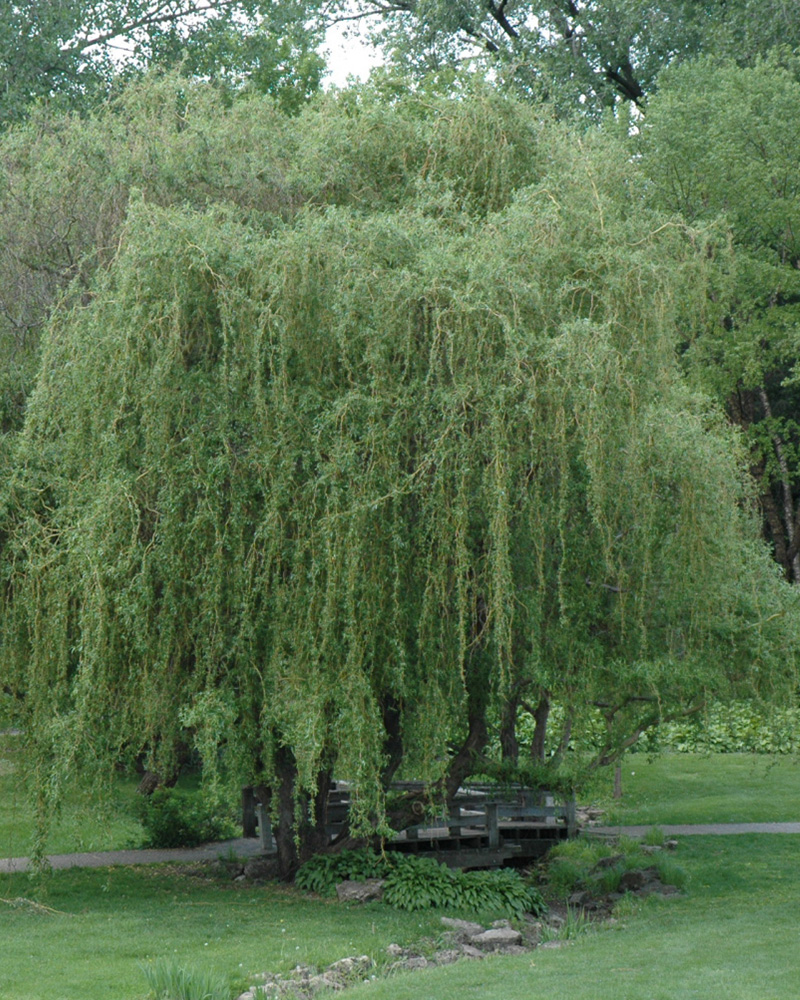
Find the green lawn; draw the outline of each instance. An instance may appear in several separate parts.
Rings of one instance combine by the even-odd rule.
[[[141,844],[144,834],[142,826],[134,814],[137,777],[117,776],[110,789],[98,796],[94,787],[75,785],[54,817],[46,851],[51,854],[120,849]],[[32,809],[20,756],[18,737],[3,735],[0,739],[0,857],[24,856],[30,852],[34,826]]]
[[[216,970],[240,981],[260,971],[288,971],[300,961],[325,965],[347,955],[368,954],[380,959],[388,942],[407,943],[439,928],[437,914],[404,914],[377,903],[361,908],[339,906],[336,902],[312,899],[284,886],[242,887],[232,882],[214,883],[183,875],[166,865],[131,868],[68,870],[55,872],[46,884],[46,895],[35,895],[56,913],[33,912],[30,908],[9,905],[8,901],[32,895],[33,889],[26,876],[0,876],[0,933],[0,999],[13,1000],[141,1000],[148,990],[139,965],[151,959],[170,956],[187,966]]]
[[[686,897],[672,901],[651,900],[638,915],[610,929],[593,933],[559,951],[539,950],[526,956],[493,959],[401,975],[355,989],[349,996],[354,1000],[532,1000],[562,997],[574,1000],[796,1000],[800,995],[800,873],[796,862],[800,852],[800,837],[763,835],[756,837],[684,837],[679,848],[679,860],[692,876]]]
[[[172,957],[189,966],[219,970],[236,981],[263,970],[287,970],[299,961],[324,965],[346,955],[364,953],[380,959],[388,942],[404,943],[437,931],[438,914],[402,914],[376,903],[362,909],[309,898],[279,886],[241,888],[232,883],[208,884],[158,867],[55,872],[42,902],[62,913],[37,913],[0,902],[0,938],[4,943],[0,968],[0,998],[10,1000],[143,1000],[147,990],[139,963],[159,957]],[[682,838],[677,859],[691,877],[685,898],[670,901],[652,900],[612,929],[594,932],[560,951],[539,950],[524,956],[492,959],[394,976],[347,993],[354,1000],[456,1000],[474,996],[486,1000],[532,1000],[562,996],[574,1000],[712,1000],[792,1000],[800,996],[800,836]],[[34,892],[26,876],[0,876],[0,895],[5,901]]]
[[[623,799],[617,803],[611,799],[612,773],[603,775],[600,798],[608,811],[603,821],[626,824],[659,824],[800,821],[800,761],[790,757],[769,758],[745,754],[718,754],[706,756],[683,754],[666,754],[650,762],[644,754],[627,755],[623,763]]]
[[[438,914],[402,914],[378,904],[356,909],[308,898],[282,886],[247,887],[192,878],[167,865],[142,868],[58,871],[39,886],[24,876],[0,875],[0,1000],[145,1000],[146,984],[140,966],[149,959],[172,957],[184,965],[219,970],[240,986],[261,970],[287,971],[299,961],[323,965],[349,954],[366,953],[380,959],[388,942],[406,943],[438,930]],[[539,950],[526,956],[489,959],[378,980],[348,993],[352,1000],[533,1000],[563,996],[571,1000],[800,1000],[800,836],[681,837],[676,860],[690,875],[686,896],[672,901],[650,900],[611,929],[594,932],[562,950]],[[663,824],[680,822],[800,820],[800,764],[786,758],[773,761],[741,755],[695,757],[674,754],[651,761],[636,754],[625,759],[622,801],[608,818],[618,822]],[[111,848],[141,837],[141,828],[130,817],[135,781],[118,782],[108,809],[93,803],[89,796],[71,795],[51,838],[50,851]],[[6,745],[0,777],[0,854],[26,853],[30,826],[13,749]],[[18,897],[36,898],[56,913],[13,904]],[[599,796],[610,802],[610,774]]]

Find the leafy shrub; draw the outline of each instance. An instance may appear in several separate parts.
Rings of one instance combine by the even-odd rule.
[[[789,754],[800,750],[800,707],[765,707],[749,701],[738,701],[727,704],[717,703],[710,704],[706,711],[679,721],[664,722],[643,734],[628,752],[654,753],[663,750],[682,753],[744,753]],[[598,710],[588,710],[574,727],[569,749],[580,754],[595,754],[604,744],[606,728]],[[563,706],[557,704],[552,707],[549,720],[547,753],[551,756],[556,753],[563,729],[565,712]],[[529,715],[521,715],[516,729],[521,740],[530,740],[533,734],[533,721]],[[552,779],[542,776],[539,787],[553,786]]]
[[[545,908],[541,894],[512,870],[458,872],[432,859],[395,852],[379,854],[369,849],[342,852],[338,855],[316,855],[300,868],[294,882],[301,889],[332,896],[339,881],[382,877],[385,881],[384,901],[397,909],[416,910],[431,907],[500,912],[517,918],[526,912],[541,913]]]
[[[300,868],[295,877],[295,883],[298,888],[324,896],[335,896],[336,885],[345,880],[353,880],[357,881],[372,878],[383,878],[387,874],[388,866],[387,856],[380,855],[370,849],[345,850],[338,854],[316,854]]]
[[[405,910],[416,910],[431,907],[445,908],[460,906],[460,900],[457,873],[440,863],[432,859],[407,855],[396,861],[387,875],[384,898],[389,905]]]
[[[664,750],[685,753],[750,753],[783,754],[795,752],[800,748],[800,709],[791,707],[764,709],[751,702],[736,702],[729,704],[713,704],[706,712],[679,722],[666,723],[642,736],[633,750],[645,752]]]
[[[139,807],[140,818],[146,832],[145,846],[158,848],[191,847],[232,836],[236,832],[231,819],[200,796],[173,789],[161,788],[141,800]]]
[[[230,1000],[232,991],[226,978],[218,974],[182,967],[174,960],[160,959],[142,968],[154,1000]]]

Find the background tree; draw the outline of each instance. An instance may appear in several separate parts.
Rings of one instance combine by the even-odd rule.
[[[327,20],[364,21],[371,26],[376,40],[405,67],[416,65],[421,74],[460,63],[466,58],[522,94],[551,97],[557,105],[574,111],[597,112],[621,99],[643,105],[656,86],[658,74],[668,65],[705,53],[733,58],[741,65],[750,65],[775,46],[796,47],[800,41],[800,25],[793,6],[781,0],[602,0],[542,2],[535,0],[392,0],[343,0],[323,5],[322,10]]]
[[[106,97],[114,84],[154,65],[167,69],[181,63],[187,73],[199,73],[239,89],[246,82],[261,92],[272,93],[293,107],[318,88],[323,62],[315,51],[320,39],[307,26],[308,5],[249,0],[105,0],[99,4],[69,0],[32,0],[23,4],[5,3],[0,25],[0,128],[25,118],[33,101],[54,99],[60,107],[86,109]]]
[[[793,597],[757,540],[748,489],[733,435],[708,401],[688,387],[675,359],[677,338],[716,313],[707,293],[727,244],[715,228],[693,229],[648,210],[639,170],[624,144],[597,133],[579,137],[541,119],[540,111],[480,88],[456,101],[425,94],[387,102],[369,87],[328,98],[289,121],[262,100],[228,109],[189,98],[170,142],[180,160],[198,136],[207,150],[229,150],[236,134],[240,163],[259,162],[255,186],[207,208],[163,206],[134,197],[115,252],[72,290],[49,320],[37,379],[5,492],[2,659],[42,788],[55,788],[65,769],[148,753],[156,770],[191,736],[211,781],[219,769],[262,790],[274,813],[283,872],[324,843],[326,791],[334,775],[353,782],[353,835],[408,823],[411,802],[386,800],[389,781],[400,772],[427,780],[432,801],[450,798],[467,775],[486,768],[485,750],[511,698],[557,699],[576,721],[585,704],[601,704],[608,720],[607,757],[662,715],[691,711],[710,695],[781,690],[792,683],[796,642]]]
[[[788,580],[800,582],[800,485],[798,481],[798,394],[796,372],[800,350],[800,184],[795,156],[800,145],[800,87],[793,67],[772,59],[747,68],[703,60],[676,69],[666,76],[660,94],[652,100],[639,143],[646,169],[655,182],[654,202],[692,222],[720,217],[730,226],[735,247],[735,266],[720,276],[720,286],[729,288],[729,308],[721,313],[718,322],[699,331],[687,331],[685,361],[695,380],[725,404],[732,422],[746,429],[752,450],[752,469],[758,481],[766,536]]]

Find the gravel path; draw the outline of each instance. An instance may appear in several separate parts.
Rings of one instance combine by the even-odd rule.
[[[204,845],[196,848],[123,850],[117,851],[69,854],[48,856],[48,860],[53,869],[65,869],[75,867],[91,868],[169,862],[179,862],[212,860],[232,854],[238,857],[254,857],[262,854],[260,840],[248,838],[232,840]],[[0,859],[0,873],[23,872],[29,867],[29,857]]]
[[[800,822],[776,822],[771,823],[708,824],[686,825],[666,825],[658,824],[658,828],[667,836],[716,835],[766,834],[800,834]],[[603,835],[623,835],[635,838],[642,837],[653,828],[653,824],[634,826],[599,826],[589,827],[587,832]]]
[[[53,869],[65,869],[75,867],[89,868],[172,862],[212,860],[232,854],[239,858],[259,856],[263,854],[259,839],[241,838],[207,845],[191,849],[148,849],[54,855],[48,856],[48,860]],[[709,824],[699,825],[658,825],[665,836],[774,834],[800,834],[800,822],[778,822],[772,823]],[[603,836],[628,836],[634,838],[643,837],[653,825],[633,826],[597,826],[588,828],[587,832]],[[27,857],[0,859],[0,873],[24,872],[30,863]]]

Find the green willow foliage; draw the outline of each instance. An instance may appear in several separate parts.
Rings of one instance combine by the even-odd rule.
[[[106,761],[149,748],[158,767],[190,732],[211,775],[222,758],[236,775],[277,788],[287,753],[296,769],[295,798],[332,770],[353,782],[356,822],[364,827],[383,814],[382,777],[399,764],[431,782],[447,774],[457,744],[522,680],[577,708],[599,699],[678,706],[752,687],[767,693],[792,678],[796,641],[790,594],[758,541],[740,454],[720,415],[685,387],[675,361],[675,341],[713,309],[704,284],[725,240],[648,213],[635,166],[609,138],[573,135],[508,102],[502,105],[508,142],[489,126],[499,102],[489,96],[387,105],[384,125],[369,98],[346,95],[297,120],[292,141],[310,193],[268,220],[238,206],[160,207],[147,197],[133,198],[115,258],[91,277],[89,297],[57,310],[49,325],[6,500],[2,656],[45,782],[55,785],[69,763]]]

